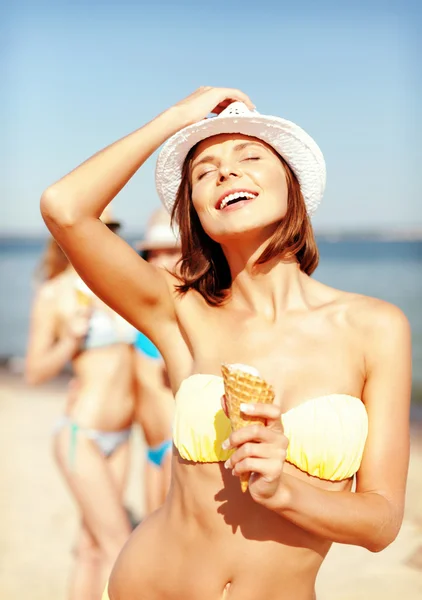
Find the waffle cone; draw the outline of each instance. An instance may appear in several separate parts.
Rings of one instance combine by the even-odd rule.
[[[233,431],[255,424],[265,425],[265,420],[260,417],[256,417],[242,414],[240,408],[240,403],[257,403],[272,404],[274,400],[275,394],[272,386],[259,376],[251,374],[238,368],[235,369],[223,364],[221,368],[224,382],[227,410]],[[240,477],[242,492],[247,492],[250,474],[245,474]]]

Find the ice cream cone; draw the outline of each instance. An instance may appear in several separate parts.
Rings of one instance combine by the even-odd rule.
[[[265,425],[265,420],[260,417],[256,417],[249,415],[243,415],[240,409],[240,403],[263,403],[268,404],[273,403],[275,395],[273,388],[264,380],[259,375],[257,370],[246,365],[237,364],[229,365],[224,364],[221,366],[224,383],[227,409],[233,431],[237,430],[250,425],[255,424]],[[250,474],[246,473],[240,477],[242,491],[247,492]]]

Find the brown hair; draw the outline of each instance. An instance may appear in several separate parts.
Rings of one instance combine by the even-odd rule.
[[[192,189],[190,173],[192,160],[197,146],[194,146],[187,155],[182,170],[182,177],[172,212],[172,222],[176,221],[180,230],[182,256],[179,271],[182,283],[177,287],[181,295],[195,288],[211,306],[219,306],[226,300],[229,294],[232,281],[229,266],[220,245],[209,237],[204,230],[191,200]],[[277,257],[281,260],[290,260],[295,257],[302,271],[311,276],[318,264],[319,254],[310,220],[307,214],[305,202],[296,176],[283,158],[278,155],[285,171],[288,190],[288,206],[286,216],[282,218],[268,245],[257,260],[255,266],[263,264]]]
[[[50,238],[47,243],[47,245],[36,272],[36,278],[42,281],[50,280],[61,274],[69,265],[69,261],[59,245],[57,243],[54,238]]]

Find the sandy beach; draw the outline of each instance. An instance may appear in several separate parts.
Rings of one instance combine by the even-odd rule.
[[[66,600],[66,589],[77,522],[77,513],[64,485],[57,472],[50,451],[52,428],[62,409],[65,392],[64,380],[59,380],[35,389],[28,388],[18,376],[9,374],[3,370],[0,374],[0,415],[2,426],[0,445],[2,464],[0,507],[2,518],[2,534],[0,540],[0,598],[6,600]],[[317,584],[318,600],[402,599],[416,600],[422,597],[422,429],[415,426],[412,430],[412,449],[404,524],[397,540],[383,552],[374,555],[362,548],[334,545],[323,566]],[[127,506],[138,516],[142,516],[142,438],[140,432],[135,432],[132,450],[133,458],[127,494]]]

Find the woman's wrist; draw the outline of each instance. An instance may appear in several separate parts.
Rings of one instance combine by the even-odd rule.
[[[265,504],[266,508],[267,508],[279,514],[283,514],[284,511],[289,509],[292,504],[292,490],[289,484],[289,476],[283,475],[276,492]]]
[[[169,108],[162,113],[156,118],[161,119],[165,123],[168,134],[168,138],[175,134],[182,129],[197,122],[192,118],[192,113],[188,108],[184,106],[174,105]]]

